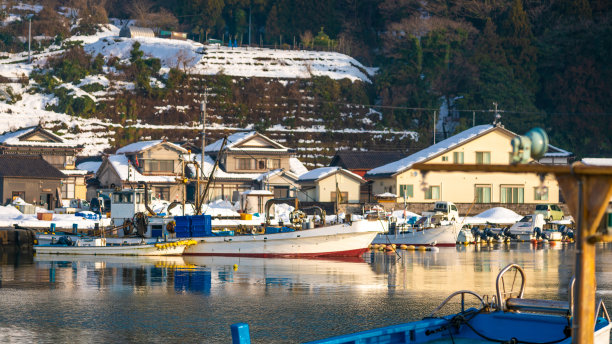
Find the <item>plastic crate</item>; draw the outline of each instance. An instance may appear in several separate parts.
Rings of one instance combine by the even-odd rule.
[[[280,228],[274,227],[266,227],[265,232],[267,234],[275,234],[280,232]]]
[[[174,219],[177,228],[178,227],[183,226],[189,228],[191,225],[191,216],[175,216]]]

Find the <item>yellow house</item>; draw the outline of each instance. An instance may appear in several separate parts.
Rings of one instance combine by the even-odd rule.
[[[559,203],[559,187],[554,177],[549,175],[542,179],[538,176],[531,174],[463,172],[427,172],[424,177],[420,171],[411,168],[415,163],[450,164],[509,164],[511,151],[510,140],[517,135],[499,125],[482,125],[471,128],[400,160],[371,170],[364,176],[372,181],[372,194],[392,193],[397,195],[397,202],[406,203],[419,202],[432,202],[443,200],[458,203],[536,203]]]
[[[359,203],[360,197],[360,185],[365,182],[360,176],[347,170],[337,167],[323,167],[312,170],[299,176],[298,182],[301,187],[301,192],[298,193],[298,199],[302,202],[336,202],[336,192],[340,189],[341,203]]]

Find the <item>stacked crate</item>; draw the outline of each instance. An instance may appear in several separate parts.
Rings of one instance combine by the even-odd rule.
[[[191,221],[190,216],[176,216],[174,217],[175,223],[175,234],[177,238],[182,238],[191,237]]]
[[[197,237],[212,236],[212,219],[210,215],[195,215],[191,217],[191,231],[192,237]]]

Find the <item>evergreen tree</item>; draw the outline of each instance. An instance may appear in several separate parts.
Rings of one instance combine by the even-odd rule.
[[[509,64],[512,67],[514,74],[519,81],[533,93],[538,89],[538,77],[536,72],[537,66],[537,50],[535,46],[534,37],[532,33],[530,24],[523,6],[522,0],[514,0],[503,26],[503,40],[502,44],[505,49],[506,56]]]

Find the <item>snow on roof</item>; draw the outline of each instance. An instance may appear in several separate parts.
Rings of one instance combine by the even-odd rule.
[[[134,153],[142,151],[148,149],[164,142],[169,145],[178,150],[182,152],[187,152],[185,149],[173,143],[161,140],[152,140],[150,141],[141,141],[129,144],[123,147],[119,148],[116,152],[116,154],[123,154]]]
[[[263,150],[272,151],[287,151],[290,149],[270,139],[264,135],[260,134],[255,131],[250,131],[248,132],[238,132],[228,136],[226,145],[224,149],[230,150],[251,138],[256,135],[257,135],[273,142],[280,147],[279,148],[251,147],[244,147],[238,149],[242,151],[253,150],[259,151]],[[218,152],[224,139],[220,139],[205,147],[205,152]]]
[[[81,170],[85,170],[91,172],[95,174],[98,170],[100,167],[102,163],[102,161],[88,161],[78,164],[76,167]]]
[[[64,142],[64,140],[56,135],[50,132],[45,130],[46,133],[50,135],[61,142],[35,141],[20,140],[20,136],[21,137],[30,133],[36,130],[39,126],[33,126],[10,132],[3,133],[0,137],[0,142],[7,145],[20,146],[35,146],[58,147],[75,147],[75,144],[71,142]]]
[[[386,193],[376,194],[375,197],[380,198],[397,198],[397,195],[393,193],[388,192],[384,192]]]
[[[242,193],[245,195],[259,195],[266,196],[273,195],[273,193],[271,191],[267,190],[247,190]]]
[[[612,166],[612,158],[584,158],[580,161],[587,165],[600,166]]]
[[[76,169],[62,169],[61,172],[68,176],[72,176],[85,175],[89,173],[90,172],[86,170]]]
[[[234,146],[255,135],[257,131],[251,131],[249,132],[238,132],[228,136],[227,139],[226,148],[230,148]],[[221,144],[223,143],[223,139],[220,139],[205,147],[205,152],[218,152],[221,148]]]
[[[127,156],[121,154],[116,155],[112,155],[107,158],[109,162],[118,174],[122,181],[141,182],[162,182],[160,183],[169,182],[175,183],[178,176],[172,175],[165,175],[147,176],[140,174],[134,166],[131,166],[131,164],[128,160]]]
[[[524,217],[509,209],[501,207],[494,207],[483,212],[475,216],[471,217],[466,217],[463,223],[472,224],[484,224],[488,223],[499,224],[513,224],[517,222]]]
[[[261,176],[261,173],[229,173],[224,171],[218,166],[214,175],[215,178],[230,179],[249,179],[254,180]],[[205,178],[209,177],[212,171],[215,161],[209,156],[205,156],[205,159],[203,169]],[[189,161],[195,160],[200,165],[201,158],[201,154],[184,154],[183,158]],[[190,164],[186,167],[191,170],[192,174],[195,175],[195,169],[194,165]]]
[[[299,177],[300,176],[308,172],[308,170],[298,158],[292,157],[290,158],[289,159],[290,171]]]
[[[299,176],[299,181],[315,181],[333,174],[337,172],[342,172],[352,176],[357,179],[362,180],[361,176],[360,176],[349,171],[336,166],[331,167],[323,167],[315,169],[303,174]]]
[[[573,155],[574,154],[570,152],[549,144],[548,146],[548,150],[545,154],[544,156],[547,157],[568,157]]]
[[[461,144],[468,140],[480,135],[496,127],[492,125],[480,125],[466,130],[460,133],[450,137],[431,146],[402,159],[373,169],[367,172],[366,176],[379,176],[392,175],[409,169],[413,164],[425,161],[443,152]]]

